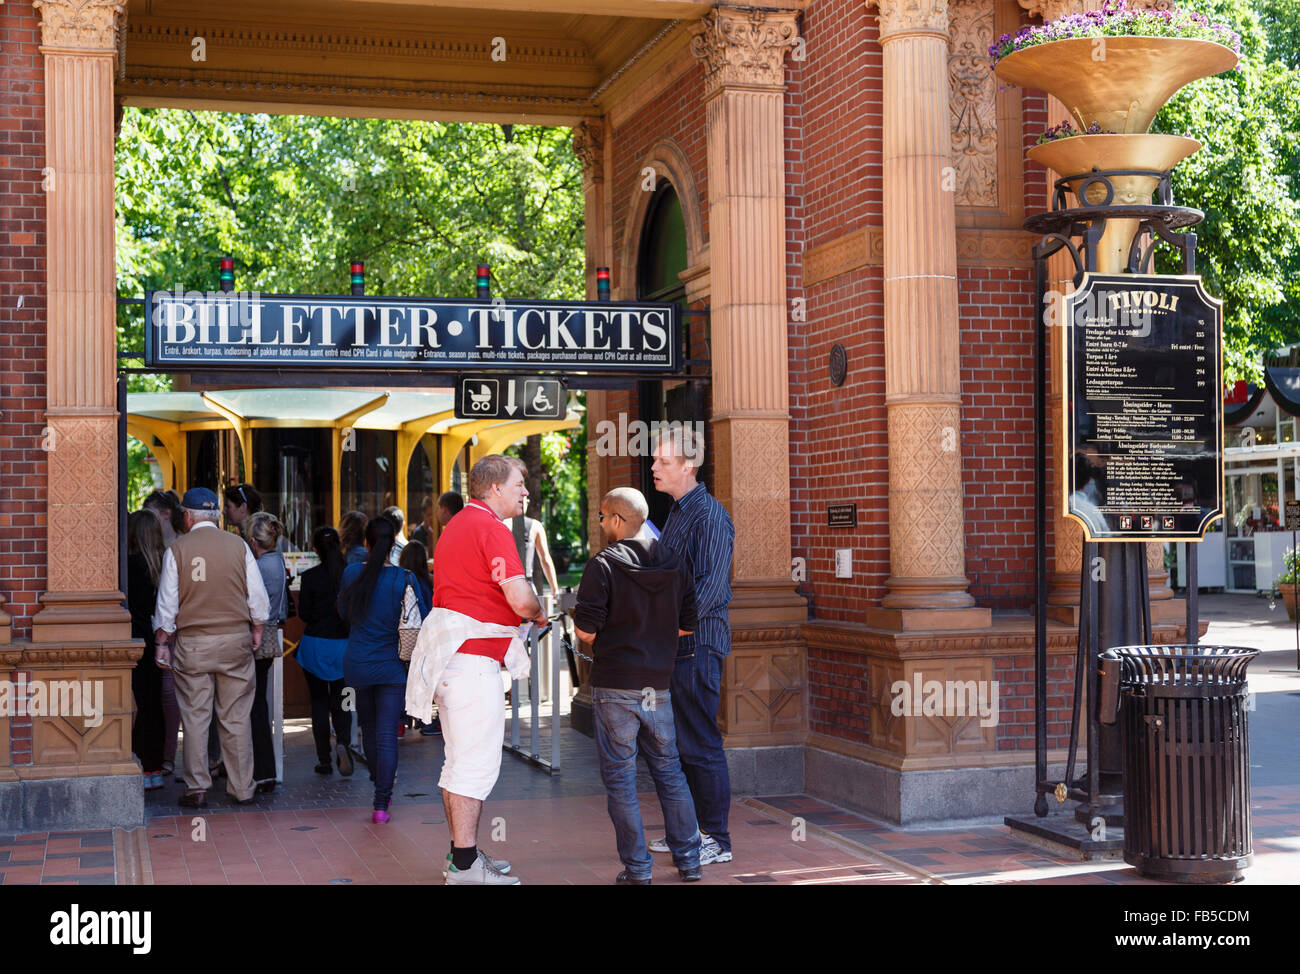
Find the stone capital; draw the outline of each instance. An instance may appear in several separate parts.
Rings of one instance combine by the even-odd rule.
[[[40,13],[42,22],[42,43],[45,48],[115,54],[118,49],[118,32],[126,13],[127,0],[34,0],[33,6]]]
[[[866,8],[879,10],[879,39],[881,43],[897,35],[928,33],[947,36],[949,27],[948,0],[866,0]]]
[[[582,164],[585,177],[593,182],[602,182],[604,178],[603,162],[605,138],[603,125],[599,122],[583,121],[573,129],[573,149]]]
[[[706,94],[711,95],[717,91],[732,86],[783,89],[785,52],[800,43],[796,20],[797,14],[793,12],[717,7],[697,24],[691,42],[692,53],[703,62],[706,74]]]

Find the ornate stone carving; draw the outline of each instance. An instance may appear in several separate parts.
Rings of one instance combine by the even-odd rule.
[[[583,121],[573,131],[573,150],[580,160],[587,178],[594,182],[602,182],[604,178],[603,164],[604,152],[604,130],[602,125],[595,122]]]
[[[896,577],[962,576],[964,572],[964,519],[960,461],[960,407],[954,403],[893,403],[888,406],[888,433],[891,446],[889,501],[890,517],[891,574]]]
[[[730,86],[782,88],[784,84],[784,54],[799,42],[795,13],[751,9],[746,11],[719,6],[697,24],[691,42],[691,52],[703,62],[706,76],[706,95]]]
[[[118,46],[117,32],[126,12],[127,0],[34,0],[33,6],[40,13],[42,20],[42,42],[45,47],[115,52]]]
[[[882,43],[891,36],[905,33],[926,32],[947,33],[949,25],[947,0],[867,0],[868,9],[875,7],[879,12],[879,38]]]
[[[48,459],[49,482],[48,503],[48,526],[50,541],[48,556],[48,586],[50,592],[113,591],[118,585],[116,449],[117,433],[115,416],[51,414]]]
[[[980,0],[954,0],[950,10],[949,70],[953,165],[956,173],[955,202],[957,206],[998,206],[996,109],[997,87],[996,77],[989,71],[987,49],[994,39],[993,6]]]
[[[726,450],[728,455],[715,457],[715,470],[744,473],[729,479],[730,511],[737,526],[733,559],[733,577],[736,581],[783,578],[789,576],[789,477],[788,430],[783,420],[733,418],[728,425],[728,436],[717,443],[719,451]]]

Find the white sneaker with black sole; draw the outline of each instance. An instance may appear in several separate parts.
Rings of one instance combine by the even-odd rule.
[[[480,851],[472,867],[466,870],[458,870],[452,863],[445,875],[445,885],[522,885],[518,878],[504,874],[492,866],[485,854]]]
[[[478,853],[483,856],[492,867],[505,876],[511,872],[511,864],[505,860],[498,860],[486,855],[481,849]],[[441,872],[445,879],[452,864],[452,855],[449,851],[446,858],[445,865]]]
[[[730,850],[724,851],[716,840],[706,836],[702,842],[700,854],[700,865],[704,866],[716,863],[732,862],[732,854]]]

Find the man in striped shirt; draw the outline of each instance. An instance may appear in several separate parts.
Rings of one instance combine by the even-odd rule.
[[[703,437],[687,424],[670,426],[655,443],[652,473],[656,489],[672,496],[674,501],[659,540],[686,562],[694,581],[699,624],[692,634],[679,638],[677,658],[670,686],[680,758],[693,797],[702,837],[700,865],[732,861],[728,819],[731,799],[729,773],[721,735],[717,724],[723,664],[730,651],[729,604],[732,596],[730,582],[734,527],[729,513],[696,479],[704,458]],[[651,851],[669,851],[663,839],[650,843]]]

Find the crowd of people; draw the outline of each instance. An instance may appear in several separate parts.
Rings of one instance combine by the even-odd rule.
[[[351,697],[374,787],[372,822],[388,823],[400,737],[411,725],[445,740],[440,783],[451,839],[444,875],[448,885],[517,885],[509,863],[488,856],[477,844],[478,822],[500,772],[505,714],[502,667],[518,678],[528,673],[527,628],[548,623],[533,580],[559,587],[543,529],[524,515],[528,497],[522,461],[494,454],[480,459],[469,473],[469,501],[452,491],[424,502],[420,523],[407,537],[402,511],[393,507],[372,518],[354,510],[312,534],[318,564],[302,574],[295,607],[282,550],[283,527],[248,483],[227,487],[222,502],[206,487],[191,487],[182,498],[156,490],[129,520],[128,600],[134,635],[147,643],[133,680],[137,706],[132,745],[145,771],[146,788],[158,788],[175,770],[177,728],[184,727],[183,807],[205,808],[214,777],[225,775],[227,795],[241,805],[276,787],[276,768],[267,689],[274,659],[282,653],[284,621],[296,612],[304,625],[296,656],[308,683],[318,774],[353,774]],[[682,881],[699,880],[702,866],[731,860],[729,776],[717,722],[723,662],[729,651],[730,566],[734,531],[730,516],[697,479],[704,448],[698,433],[670,428],[654,446],[653,483],[674,500],[661,532],[649,523],[646,498],[632,487],[615,488],[602,499],[599,520],[604,546],[586,565],[573,614],[575,630],[595,660],[590,677],[597,752],[620,860],[619,885],[647,885],[652,879],[652,852],[670,855]],[[638,751],[650,767],[665,817],[666,836],[647,845],[635,788]]]

